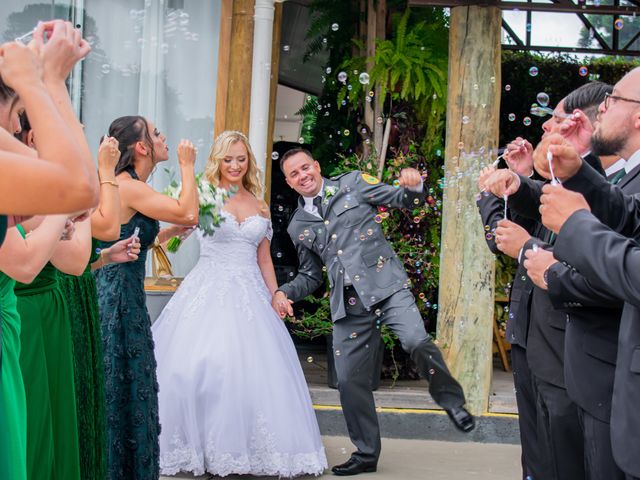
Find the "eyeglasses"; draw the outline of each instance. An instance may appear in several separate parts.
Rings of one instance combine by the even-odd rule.
[[[609,109],[610,99],[624,101],[640,104],[640,100],[632,99],[627,98],[609,94],[610,93],[605,93],[605,97],[604,102],[605,109]]]

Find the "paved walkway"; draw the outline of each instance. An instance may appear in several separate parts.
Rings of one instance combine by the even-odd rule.
[[[358,474],[357,479],[386,480],[467,480],[471,479],[492,480],[514,480],[520,477],[520,445],[448,442],[417,440],[382,439],[383,447],[377,474]],[[347,437],[323,437],[330,467],[346,460],[353,448]],[[265,480],[270,477],[231,476],[224,478],[246,480],[257,478]],[[194,479],[192,475],[181,475],[174,477],[160,477],[164,480],[177,479]],[[321,478],[337,478],[328,470]],[[197,479],[221,478],[204,476]],[[310,480],[315,477],[302,477],[306,480]]]

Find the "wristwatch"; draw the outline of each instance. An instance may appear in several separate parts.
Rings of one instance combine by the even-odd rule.
[[[548,280],[549,268],[551,267],[547,267],[543,273],[543,282],[545,286],[548,286]]]

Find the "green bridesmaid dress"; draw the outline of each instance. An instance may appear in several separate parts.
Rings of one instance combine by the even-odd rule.
[[[80,470],[82,480],[104,480],[106,476],[106,418],[101,328],[95,279],[90,270],[90,265],[99,258],[96,252],[97,241],[94,241],[92,247],[93,252],[87,270],[80,276],[72,276],[59,272],[60,287],[69,305],[73,343],[78,429],[80,445]]]
[[[15,292],[18,298],[18,311],[22,319],[21,339],[24,346],[20,359],[27,400],[27,468],[30,479],[80,480],[79,451],[70,319],[67,304],[58,283],[57,270],[49,262],[31,284],[16,284]],[[50,466],[50,451],[53,458]]]
[[[26,480],[26,430],[27,416],[24,385],[19,361],[20,353],[20,318],[16,306],[16,297],[14,293],[15,281],[0,272],[0,312],[2,328],[2,364],[0,368],[0,480]]]

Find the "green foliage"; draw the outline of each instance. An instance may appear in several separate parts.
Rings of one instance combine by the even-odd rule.
[[[537,92],[545,92],[550,96],[552,108],[569,93],[580,86],[593,80],[597,80],[612,84],[616,83],[624,74],[640,64],[638,59],[631,61],[620,58],[605,57],[579,60],[569,55],[544,55],[525,52],[504,51],[502,55],[502,89],[500,115],[500,145],[504,145],[518,136],[527,137],[535,146],[542,132],[541,126],[548,117],[537,117],[530,114],[531,104],[536,102]],[[539,72],[535,77],[528,74],[531,66],[537,67]],[[581,66],[587,67],[589,73],[584,76],[579,75]],[[523,125],[523,117],[529,117],[532,121],[530,126]],[[516,114],[516,120],[512,122],[508,118],[510,113]],[[508,84],[510,90],[505,89]]]

